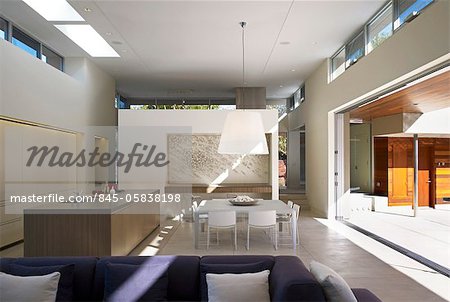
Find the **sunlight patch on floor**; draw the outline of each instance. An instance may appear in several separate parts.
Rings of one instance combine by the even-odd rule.
[[[428,289],[446,300],[450,301],[450,279],[443,275],[438,273],[406,256],[396,251],[337,221],[319,218],[313,218],[317,221],[342,235],[359,247],[365,250],[398,271],[406,275]]]
[[[146,246],[139,254],[139,256],[154,256],[158,254],[159,250],[159,249],[152,246]]]

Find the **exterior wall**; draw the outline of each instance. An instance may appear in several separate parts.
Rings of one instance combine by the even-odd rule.
[[[334,200],[334,159],[334,112],[348,104],[354,103],[359,98],[365,95],[369,95],[385,87],[391,86],[394,82],[417,73],[419,69],[429,65],[438,60],[447,60],[449,56],[450,3],[444,0],[435,2],[412,22],[404,25],[401,29],[367,56],[362,58],[358,62],[332,82],[328,83],[328,60],[324,61],[314,73],[306,80],[306,101],[288,116],[290,129],[294,129],[302,125],[306,125],[307,189],[308,199],[313,211],[317,214],[324,217],[334,217],[332,211]],[[345,187],[349,188],[349,183],[345,183]],[[346,161],[345,166],[350,166]]]

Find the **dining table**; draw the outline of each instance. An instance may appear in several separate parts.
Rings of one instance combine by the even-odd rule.
[[[259,200],[256,204],[250,205],[234,205],[227,199],[214,199],[210,200],[202,200],[194,213],[195,217],[194,222],[194,240],[195,248],[199,250],[200,224],[200,215],[208,214],[209,212],[220,211],[235,211],[237,215],[248,215],[249,212],[260,211],[275,210],[278,215],[285,215],[290,217],[291,221],[291,230],[293,251],[296,251],[297,246],[296,242],[297,234],[297,222],[295,210],[282,201],[280,200]]]

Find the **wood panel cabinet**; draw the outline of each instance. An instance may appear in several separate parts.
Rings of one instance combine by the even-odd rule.
[[[104,213],[93,214],[83,210],[73,210],[66,214],[61,213],[49,214],[36,213],[31,210],[24,214],[24,253],[25,257],[36,256],[111,256],[127,255],[144,239],[154,230],[158,227],[160,222],[159,203],[153,205],[158,208],[150,214],[137,214],[132,205]]]
[[[413,146],[413,140],[409,138],[388,138],[388,189],[389,205],[412,205],[414,185]]]
[[[384,196],[388,196],[389,206],[402,205],[413,205],[414,178],[414,162],[413,139],[409,138],[383,137],[374,137],[374,194]],[[446,138],[419,138],[419,152],[418,183],[419,191],[418,202],[419,206],[428,206],[433,207],[437,203],[445,203],[450,197],[450,139]]]

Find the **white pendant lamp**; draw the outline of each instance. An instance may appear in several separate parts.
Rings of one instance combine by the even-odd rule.
[[[263,123],[260,113],[243,110],[236,110],[228,113],[225,122],[221,136],[218,151],[221,154],[238,154],[242,155],[251,154],[269,154]],[[246,22],[240,22],[242,29],[243,75],[242,79],[243,83],[243,88],[244,98],[245,100],[245,91],[244,87],[245,83],[245,40],[244,38]]]
[[[221,154],[268,154],[268,149],[262,120],[260,114],[256,112],[244,111],[240,111],[235,111],[229,112],[226,118],[224,126],[220,140],[218,152]]]

